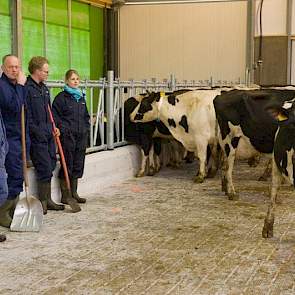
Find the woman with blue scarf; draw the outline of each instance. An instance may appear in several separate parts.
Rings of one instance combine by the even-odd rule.
[[[55,98],[52,107],[53,114],[55,122],[61,133],[60,137],[68,170],[68,172],[70,179],[72,196],[79,203],[85,203],[87,199],[79,197],[77,192],[78,178],[81,178],[83,175],[85,159],[85,154],[88,141],[88,135],[90,128],[90,117],[88,112],[84,95],[79,87],[80,83],[80,78],[78,72],[72,69],[66,72],[65,77],[66,84],[63,91],[58,94]],[[67,205],[67,188],[63,171],[63,169],[60,169],[59,174],[62,197],[61,202]]]

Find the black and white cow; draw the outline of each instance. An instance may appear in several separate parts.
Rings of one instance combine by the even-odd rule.
[[[132,113],[130,117],[131,121],[138,122],[148,122],[160,119],[169,130],[175,139],[182,143],[186,150],[194,152],[199,159],[200,165],[199,172],[195,179],[195,182],[203,182],[206,175],[206,170],[207,146],[209,145],[215,160],[212,166],[212,174],[215,174],[217,169],[217,146],[216,123],[216,118],[213,103],[213,99],[220,94],[220,90],[196,90],[180,94],[176,93],[168,94],[157,92],[145,97]]]
[[[232,179],[232,175],[235,158],[248,159],[260,153],[270,154],[273,150],[275,134],[277,130],[278,126],[277,122],[264,110],[269,101],[274,99],[282,106],[284,101],[292,99],[295,95],[295,91],[289,90],[284,90],[264,89],[249,91],[235,90],[221,94],[214,99],[214,105],[220,130],[219,135],[219,142],[224,154],[224,162],[222,174],[222,189],[227,194],[229,199],[237,199],[238,195],[235,190]]]
[[[139,146],[141,151],[141,162],[140,169],[136,175],[138,177],[143,177],[145,172],[147,160],[149,160],[148,175],[154,175],[160,168],[160,161],[159,156],[161,152],[161,144],[158,138],[174,139],[168,129],[161,121],[157,120],[145,123],[135,123],[130,120],[130,115],[139,104],[145,97],[149,96],[149,93],[145,93],[137,96],[128,98],[124,103],[124,126],[125,138],[126,140]],[[173,93],[177,94],[187,92],[190,90],[178,90]],[[170,95],[174,92],[169,92]],[[154,158],[154,154],[156,155]]]
[[[269,205],[263,228],[262,235],[265,238],[269,238],[273,237],[274,214],[277,195],[278,190],[284,177],[286,179],[295,187],[295,179],[294,175],[295,163],[294,153],[295,149],[295,99],[284,103],[282,107],[280,103],[275,101],[267,106],[268,111],[279,121],[279,128],[275,137],[272,161],[272,180],[271,193]]]

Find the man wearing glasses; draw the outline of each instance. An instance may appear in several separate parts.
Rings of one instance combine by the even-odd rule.
[[[3,72],[0,81],[0,107],[5,128],[7,140],[9,147],[5,162],[5,167],[7,174],[8,195],[6,200],[0,205],[0,226],[6,227],[10,227],[14,211],[18,197],[23,188],[22,150],[21,143],[21,113],[22,105],[26,105],[25,96],[26,98],[26,91],[24,85],[26,81],[26,76],[22,73],[19,59],[13,55],[5,55],[2,60],[2,64],[1,68]]]

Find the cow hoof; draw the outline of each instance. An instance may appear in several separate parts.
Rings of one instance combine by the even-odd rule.
[[[272,238],[273,236],[273,222],[267,222],[265,219],[264,226],[262,232],[262,237],[265,238]]]
[[[197,176],[194,178],[194,182],[197,183],[203,183],[204,181],[204,177],[202,176]]]
[[[154,168],[150,168],[147,175],[150,176],[152,176],[156,174],[156,172]]]
[[[143,177],[144,175],[144,173],[143,172],[139,172],[136,174],[136,177],[140,178],[138,177]]]
[[[207,178],[214,178],[217,172],[217,170],[215,169],[210,169],[207,174]]]
[[[267,181],[267,177],[266,177],[262,175],[262,176],[259,177],[258,181]]]
[[[229,193],[228,195],[228,199],[231,200],[235,201],[239,200],[239,195],[236,193]]]

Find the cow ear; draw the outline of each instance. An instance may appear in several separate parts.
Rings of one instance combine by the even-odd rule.
[[[268,114],[272,116],[274,119],[281,122],[282,121],[288,120],[288,117],[285,112],[283,112],[281,108],[270,107],[268,108],[267,109]]]

